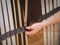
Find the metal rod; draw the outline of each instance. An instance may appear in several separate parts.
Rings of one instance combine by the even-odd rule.
[[[1,31],[2,35],[4,31],[5,35],[6,34],[5,36],[7,36],[6,32],[5,22],[4,17],[3,7],[2,0],[1,1],[1,5],[2,13],[2,17],[4,26],[2,27],[4,27],[3,30],[4,28],[3,32]],[[2,41],[2,45],[7,45],[8,44],[7,39],[6,37],[6,41]]]
[[[12,45],[12,41],[11,30],[10,25],[9,14],[8,10],[7,1],[5,0],[6,4],[7,13],[8,19],[8,24],[9,22],[8,26],[9,24],[10,35],[11,45]]]
[[[43,15],[47,12],[44,10],[46,10],[44,6],[44,0],[41,0],[41,4],[42,10],[42,15]],[[43,28],[43,33],[44,41],[44,45],[46,45],[46,27]],[[43,19],[43,21],[44,21],[44,20]]]
[[[13,15],[14,27],[14,29],[18,29],[17,28],[17,22],[16,13],[15,2],[14,0],[11,0],[12,9]],[[19,45],[18,36],[17,32],[16,34],[15,32],[16,41],[16,45]],[[16,31],[18,30],[15,30]]]
[[[18,14],[19,23],[19,27],[22,27],[22,22],[21,11],[20,4],[20,0],[17,0],[17,2]],[[21,38],[21,45],[24,45],[23,37],[23,33],[20,34]]]

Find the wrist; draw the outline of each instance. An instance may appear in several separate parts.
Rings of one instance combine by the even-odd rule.
[[[46,20],[45,20],[41,22],[42,26],[45,27],[47,26],[47,24]]]
[[[45,27],[45,23],[41,22],[39,24],[43,29]]]

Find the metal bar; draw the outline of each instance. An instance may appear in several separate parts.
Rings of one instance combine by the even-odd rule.
[[[3,18],[3,22],[2,22],[5,25],[2,28],[5,30],[5,33],[7,37],[7,34],[6,34],[6,24],[5,24],[6,22],[5,22],[5,18],[4,15],[8,14],[5,11],[6,10],[6,5],[4,5],[5,4],[5,0],[4,0],[4,2],[3,2],[3,0],[1,0],[1,9],[2,9],[2,15],[3,17],[2,18]],[[8,40],[10,41],[10,38],[9,39],[6,38],[6,41],[5,44],[3,42],[2,45],[8,45]],[[3,32],[0,32],[3,33]],[[3,7],[4,6],[4,8]],[[4,9],[5,8],[5,10]],[[4,3],[4,4],[3,4]],[[5,13],[6,13],[6,14]],[[4,28],[3,28],[4,27]]]
[[[58,45],[58,33],[57,35],[58,31],[58,24],[55,24],[55,45]],[[58,5],[58,0],[56,0],[56,3],[55,1],[56,4],[54,4],[57,9]]]
[[[45,13],[44,1],[45,0],[41,0],[41,4],[42,10],[42,15],[46,14]],[[46,27],[44,27],[43,30],[44,41],[44,45],[46,45]]]
[[[18,29],[17,28],[17,22],[16,13],[15,2],[14,0],[11,0],[12,9],[13,15],[14,25],[14,29]],[[16,45],[19,45],[18,36],[17,32],[16,34],[15,32],[16,36],[15,35],[16,39]],[[18,30],[14,30],[16,31]]]
[[[10,32],[11,44],[12,45],[12,41],[11,30],[10,25],[9,16],[7,4],[6,0],[5,0],[6,4],[7,13],[8,21],[9,28]]]
[[[10,31],[14,30],[13,20],[12,15],[11,3],[10,0],[6,0],[7,6],[8,15],[10,27]],[[12,45],[16,45],[15,36],[16,35],[12,36],[11,35],[12,42],[11,40],[12,44]]]
[[[0,24],[0,37],[1,35],[1,22]],[[2,45],[2,42],[0,42],[0,45]]]
[[[24,22],[24,26],[27,26],[27,22],[28,10],[28,0],[25,0],[25,13]],[[26,45],[28,45],[28,39],[26,33],[25,34],[25,41]]]
[[[58,25],[58,44],[56,45],[60,45],[60,22]]]
[[[51,45],[54,45],[54,25],[51,25]],[[50,11],[54,9],[54,4],[52,0],[50,0]]]
[[[21,10],[22,22],[22,26],[27,26],[27,17],[28,5],[28,0],[25,0],[25,5],[24,4],[24,0],[21,0],[20,4],[21,2]],[[28,43],[27,39],[27,36],[25,32],[23,32],[23,33],[24,45],[28,45],[27,41]],[[25,10],[24,11],[24,6],[25,6]]]
[[[47,27],[48,33],[48,45],[52,45],[50,43],[50,34],[51,30],[50,32],[51,28],[50,26]],[[50,10],[50,6],[49,3],[50,5],[50,0],[47,0],[47,14]]]
[[[6,28],[6,32],[10,31],[9,28],[8,18],[7,14],[8,15],[7,13],[6,4],[5,0],[2,0],[3,8],[4,12],[5,24]],[[11,45],[11,37],[9,38],[7,38],[8,45],[10,44]],[[8,34],[7,35],[8,37]]]
[[[50,45],[50,28],[51,30],[50,26],[47,27],[48,33],[47,32],[48,36],[48,45]],[[49,0],[45,0],[48,1],[46,3],[46,7],[47,11],[46,9],[47,13],[49,13],[50,6],[49,5]]]
[[[19,23],[19,27],[22,27],[22,22],[21,11],[20,4],[20,0],[17,0],[18,12]],[[23,33],[21,33],[21,45],[24,45],[23,37]]]
[[[60,7],[60,0],[58,0],[58,7]]]
[[[49,27],[48,25],[46,34],[47,36],[47,45],[50,45],[50,26]],[[46,13],[49,13],[49,0],[46,0]]]
[[[58,40],[57,42],[58,37],[57,32],[58,34],[57,30],[58,32],[57,26],[59,25],[55,24],[55,45],[57,45]]]
[[[0,42],[2,42],[2,41],[7,39],[5,38],[9,38],[10,37],[10,33],[11,31],[11,36],[14,36],[16,34],[14,33],[20,34],[21,32],[25,32],[24,28],[25,30],[25,27],[21,27],[23,28],[18,28],[14,30],[7,32],[6,33],[6,34],[1,35],[0,38]],[[8,34],[8,36],[5,35]],[[18,31],[15,31],[16,30]]]
[[[19,19],[18,15],[18,11],[17,0],[13,1],[15,2],[15,6],[16,12],[16,17],[17,21],[16,19],[17,23],[17,28],[21,27],[19,25],[19,21],[18,17]],[[21,45],[21,36],[22,35],[18,34],[19,41],[19,45]]]
[[[58,27],[57,36],[58,36],[57,41],[57,45],[60,45],[60,24],[59,22],[57,29]],[[60,7],[60,0],[58,0],[58,7]]]
[[[46,45],[48,45],[48,33],[47,35],[48,31],[46,26]],[[45,10],[45,15],[47,12],[47,7],[45,6],[47,6],[46,2],[47,4],[46,0],[44,0],[44,4]]]

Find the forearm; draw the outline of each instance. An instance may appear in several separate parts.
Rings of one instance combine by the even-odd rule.
[[[44,27],[57,23],[59,23],[60,21],[60,11],[58,12],[52,16],[45,20],[40,23],[42,23]]]

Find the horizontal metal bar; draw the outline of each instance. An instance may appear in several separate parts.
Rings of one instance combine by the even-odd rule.
[[[10,32],[11,32],[11,36],[15,35],[15,33],[21,34],[19,33],[24,32],[25,32],[25,27],[21,27],[23,28],[18,28],[11,31],[7,32],[4,34],[0,36],[0,42],[1,42],[7,38],[11,37],[10,36]],[[7,37],[6,35],[7,33]]]
[[[38,20],[38,22],[42,22],[41,21],[48,18],[53,15],[59,11],[60,11],[60,7],[58,7],[54,9],[48,13],[47,13],[43,15],[41,15],[41,16]]]

